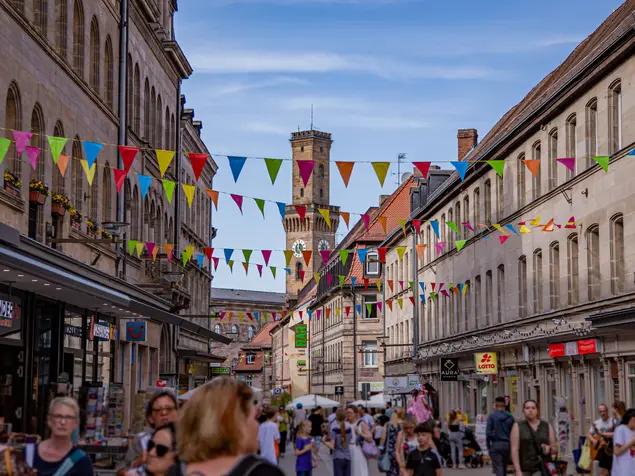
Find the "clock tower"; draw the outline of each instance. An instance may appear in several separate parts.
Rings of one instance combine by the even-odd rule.
[[[339,207],[330,206],[330,151],[332,143],[331,133],[312,130],[293,132],[290,139],[292,150],[293,165],[292,182],[292,205],[287,206],[284,223],[286,234],[286,249],[294,252],[289,265],[292,274],[286,274],[286,288],[287,298],[292,302],[297,300],[299,291],[313,278],[313,274],[321,269],[323,261],[318,251],[326,249],[333,250],[335,246],[335,236],[339,223]],[[305,187],[301,176],[298,161],[315,161],[313,172]],[[330,210],[330,228],[318,209]],[[302,251],[313,250],[312,257],[307,267]],[[307,207],[304,220],[299,216],[296,206]]]

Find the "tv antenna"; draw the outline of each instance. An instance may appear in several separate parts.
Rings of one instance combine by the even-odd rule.
[[[313,120],[314,118],[313,105],[311,105],[311,116],[310,114],[311,120],[311,125],[310,130],[313,130]]]
[[[397,186],[400,186],[402,182],[401,165],[402,163],[406,161],[406,153],[398,153],[397,156],[397,173],[392,175],[396,175],[397,179]]]

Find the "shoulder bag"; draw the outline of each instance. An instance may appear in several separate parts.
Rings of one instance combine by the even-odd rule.
[[[558,476],[558,473],[554,463],[545,457],[541,447],[537,442],[534,431],[530,424],[526,420],[525,423],[529,429],[533,444],[538,454],[540,461],[540,469],[542,476]],[[547,423],[548,427],[550,425]]]

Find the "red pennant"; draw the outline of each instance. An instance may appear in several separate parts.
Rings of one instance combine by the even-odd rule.
[[[413,306],[414,306],[415,302],[414,304],[414,298],[413,296],[409,296],[409,300],[410,300]]]
[[[503,244],[509,239],[510,235],[500,235],[499,238],[501,246]]]
[[[127,171],[114,168],[113,170],[117,193],[121,193],[121,190],[125,182],[125,179],[127,175]],[[128,197],[126,198],[130,198],[132,197]]]
[[[208,260],[212,259],[212,256],[214,248],[209,247],[205,247],[204,250]]]
[[[216,257],[212,257],[212,260],[214,265],[214,269],[216,272],[220,259]]]
[[[296,205],[295,207],[298,214],[303,222],[304,222],[307,208],[306,206],[302,206]]]
[[[298,273],[302,282],[304,281],[305,271],[301,270],[298,270]]]
[[[394,281],[392,280],[387,280],[387,282],[391,291],[395,290],[394,289],[393,287],[394,285]]]
[[[329,318],[330,318],[331,309],[330,308],[326,308],[325,312],[327,320]]]
[[[126,146],[118,146],[122,159],[124,166],[125,172],[129,172],[136,157],[136,155],[139,149],[134,147]]]
[[[436,284],[437,283],[433,282],[431,283],[432,291],[433,292],[435,292]]]
[[[253,317],[251,312],[247,312],[246,314],[249,319],[253,321]]]
[[[305,261],[306,266],[308,267],[310,263],[313,251],[311,250],[302,250],[301,252]]]
[[[194,175],[197,181],[199,178],[206,163],[208,158],[208,154],[198,153],[189,153],[189,157]]]
[[[421,232],[420,230],[421,226],[421,220],[413,219],[412,222],[413,225],[418,234],[422,233]]]
[[[428,179],[429,170],[431,165],[431,162],[413,162],[413,164],[422,174],[424,178],[424,179]]]
[[[362,280],[364,281],[364,285],[365,289],[368,289],[369,281],[369,279],[365,278]]]
[[[380,258],[380,262],[385,263],[387,248],[385,247],[379,247],[377,250]]]
[[[346,317],[349,317],[351,307],[350,306],[346,306],[345,309]]]
[[[266,265],[268,266],[269,261],[272,251],[273,250],[261,250],[262,255]]]
[[[386,299],[386,303],[392,312],[393,306],[393,301],[392,299],[388,299],[387,301]]]

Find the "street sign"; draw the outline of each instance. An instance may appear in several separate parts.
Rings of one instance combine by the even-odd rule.
[[[295,348],[307,348],[307,325],[303,324],[295,325]]]
[[[344,393],[344,387],[342,386],[335,386],[335,395],[343,395]]]
[[[229,375],[231,371],[229,367],[213,367],[215,368],[210,368],[210,373],[214,375]]]

